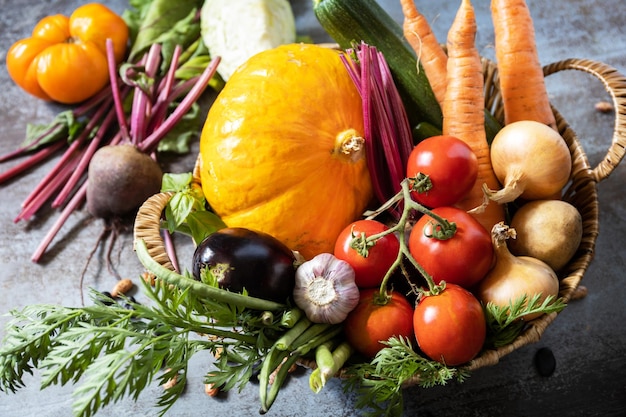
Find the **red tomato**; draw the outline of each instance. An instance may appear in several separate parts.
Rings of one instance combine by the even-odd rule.
[[[400,244],[398,239],[395,234],[390,233],[375,241],[373,245],[367,249],[367,257],[363,256],[350,246],[354,236],[358,236],[363,233],[368,237],[388,230],[387,226],[375,220],[359,220],[350,224],[341,232],[336,241],[334,252],[334,256],[349,263],[353,268],[355,272],[355,282],[359,288],[367,288],[376,287],[380,285],[385,275],[397,257],[400,249]]]
[[[432,184],[432,189],[422,193],[415,191],[411,193],[414,200],[423,205],[431,208],[436,207],[453,205],[466,195],[471,189],[476,181],[478,170],[478,163],[476,155],[466,143],[456,137],[443,135],[427,138],[414,147],[407,162],[407,178],[413,178],[419,173],[428,175]]]
[[[456,224],[456,233],[449,239],[441,240],[431,236],[436,222],[432,217],[425,215],[418,220],[411,231],[408,243],[409,251],[414,258],[433,279],[437,283],[444,281],[462,286],[469,289],[485,277],[492,265],[494,253],[490,235],[478,221],[465,211],[454,207],[440,207],[432,210],[433,213],[447,220]]]
[[[355,350],[372,359],[377,352],[386,346],[380,342],[385,341],[394,336],[402,336],[413,341],[413,309],[411,305],[403,295],[397,292],[392,292],[389,301],[385,304],[376,303],[376,297],[379,292],[379,289],[366,289],[361,291],[360,299],[356,308],[350,312],[344,323],[344,331],[347,340]]]
[[[463,364],[474,358],[480,351],[485,341],[486,333],[486,320],[481,304],[470,292],[454,284],[447,284],[444,290],[437,295],[426,296],[419,300],[414,312],[414,329],[417,342],[423,353],[431,359],[452,366]]]

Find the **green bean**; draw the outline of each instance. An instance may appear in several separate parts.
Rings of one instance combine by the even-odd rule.
[[[288,307],[283,304],[258,298],[247,296],[217,288],[192,279],[179,274],[161,265],[150,256],[145,243],[142,239],[135,240],[135,249],[138,259],[146,269],[160,279],[167,283],[175,286],[181,289],[188,289],[193,293],[201,297],[210,299],[239,307],[257,310],[264,310],[273,311],[284,310]]]

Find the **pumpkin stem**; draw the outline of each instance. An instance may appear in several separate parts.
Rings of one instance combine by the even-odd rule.
[[[355,162],[359,160],[363,157],[363,153],[361,152],[364,148],[365,140],[355,129],[349,129],[339,133],[337,136],[337,148],[342,154],[350,156],[351,161]]]

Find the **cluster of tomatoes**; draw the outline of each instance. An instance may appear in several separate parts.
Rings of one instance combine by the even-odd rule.
[[[375,219],[359,220],[347,226],[337,239],[334,255],[352,265],[361,295],[359,304],[345,320],[345,333],[348,340],[359,352],[370,358],[386,345],[380,343],[394,336],[416,341],[421,351],[431,359],[453,366],[468,362],[481,351],[486,335],[486,323],[482,305],[470,290],[486,275],[493,263],[494,252],[490,234],[473,216],[453,206],[470,191],[476,180],[478,168],[477,158],[467,144],[452,136],[439,136],[422,141],[414,148],[407,165],[407,178],[415,178],[419,172],[429,179],[429,188],[419,191],[412,187],[411,198],[426,208],[426,212],[414,222],[406,239],[402,243],[390,227]],[[396,269],[406,250],[423,270],[410,274],[410,290],[406,294],[392,289],[390,283],[384,279],[390,269]],[[368,250],[366,257],[354,248],[353,241],[359,237],[381,235]],[[444,237],[437,236],[444,226],[436,218],[444,218],[454,233]],[[408,293],[416,293],[416,297],[408,297]]]

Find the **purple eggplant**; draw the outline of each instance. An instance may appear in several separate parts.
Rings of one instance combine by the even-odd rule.
[[[195,279],[202,280],[202,269],[208,269],[216,280],[220,288],[240,293],[245,289],[250,296],[282,303],[286,302],[292,295],[295,283],[295,256],[289,248],[277,239],[268,234],[244,228],[225,228],[211,234],[198,245],[194,253],[192,272]]]

